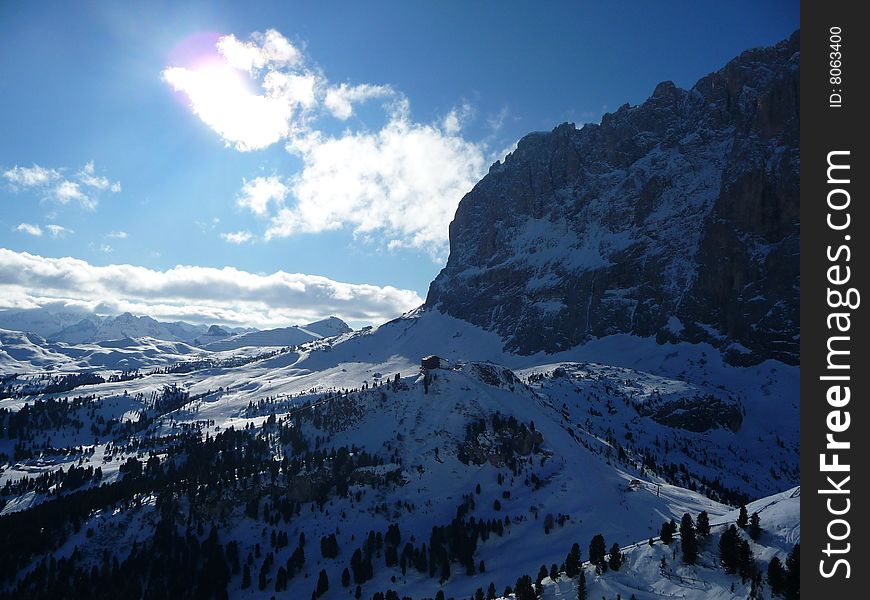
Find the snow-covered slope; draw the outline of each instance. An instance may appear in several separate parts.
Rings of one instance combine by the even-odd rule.
[[[437,590],[461,599],[492,581],[500,592],[523,572],[534,576],[540,565],[560,564],[575,540],[584,548],[597,532],[626,548],[627,563],[622,571],[598,576],[587,566],[590,589],[612,597],[616,591],[649,590],[648,598],[724,590],[745,590],[739,579],[720,571],[709,549],[700,566],[684,568],[670,559],[675,577],[655,577],[661,556],[672,554],[669,547],[630,544],[657,536],[662,521],[707,511],[715,525],[733,517],[733,509],[702,494],[719,495],[725,487],[751,496],[756,490],[785,489],[797,483],[795,470],[777,471],[779,479],[753,477],[760,469],[751,460],[763,445],[758,435],[788,436],[788,431],[765,431],[766,403],[779,405],[795,384],[796,370],[776,363],[753,367],[732,367],[710,346],[657,344],[652,338],[610,339],[554,357],[506,355],[497,336],[434,310],[425,309],[372,330],[313,341],[292,352],[264,356],[239,366],[163,372],[78,388],[72,393],[96,397],[77,409],[71,422],[84,421],[84,427],[61,426],[33,439],[65,448],[93,448],[82,455],[64,449],[57,458],[17,459],[0,477],[0,485],[49,472],[81,455],[84,466],[101,466],[103,483],[120,482],[119,466],[131,457],[148,458],[134,447],[126,449],[98,424],[95,436],[88,424],[99,416],[148,425],[140,433],[165,461],[184,463],[168,441],[195,424],[215,436],[231,428],[268,439],[275,457],[305,456],[295,429],[310,449],[355,448],[356,455],[376,456],[376,464],[355,467],[346,493],[332,483],[329,466],[301,471],[282,489],[305,509],[278,528],[294,540],[301,532],[311,541],[305,563],[287,586],[292,596],[308,597],[321,570],[326,571],[333,590],[325,597],[344,597],[340,575],[369,531],[386,532],[390,525],[399,526],[403,544],[428,544],[432,528],[450,525],[461,505],[466,523],[509,519],[502,532],[477,541],[474,575],[454,560],[448,580],[386,564],[377,556],[372,578],[360,584],[364,598],[392,587],[413,598],[433,597]],[[93,538],[70,537],[64,548],[80,545],[98,557],[103,547],[118,548],[112,531],[125,530],[124,545],[149,544],[160,513],[148,502],[137,510],[97,510],[84,525],[94,531]],[[255,532],[275,526],[252,518],[245,508],[252,484],[240,482],[241,488],[230,488],[219,540],[239,543],[243,557],[270,543]],[[708,394],[728,405],[739,406],[742,418],[738,428],[727,418],[688,428],[648,411]],[[794,508],[783,510],[777,522],[760,509],[770,501],[749,508],[760,511],[766,534],[754,548],[760,565],[800,536]],[[278,566],[268,568],[266,590],[242,589],[242,577],[232,577],[227,588],[232,597],[273,595]],[[51,499],[32,492],[2,496],[9,515]],[[564,578],[544,585],[545,597],[569,597],[575,583]],[[448,367],[421,374],[419,357],[432,353],[446,357]],[[340,551],[336,558],[321,557],[316,541],[335,532]],[[163,413],[152,402],[174,388],[182,404]],[[788,445],[771,464],[796,465],[797,451]],[[288,561],[296,543],[272,550],[276,566]],[[669,461],[686,463],[688,478],[661,467]],[[20,410],[23,399],[0,400],[0,406]],[[698,485],[702,476],[723,485],[711,490]],[[323,510],[317,510],[318,489],[326,489]],[[107,344],[120,352],[131,342]],[[3,442],[0,451],[13,454],[11,443]],[[656,440],[672,444],[670,451],[656,445]],[[685,586],[691,576],[702,587]],[[587,362],[593,354],[603,363]]]
[[[718,541],[725,528],[736,522],[738,515],[736,510],[712,519],[711,536],[700,541],[700,553],[697,565],[682,564],[680,539],[668,545],[656,539],[651,546],[646,539],[621,549],[626,561],[617,572],[596,573],[594,566],[588,564],[583,568],[587,586],[587,597],[591,599],[620,597],[625,599],[650,600],[675,597],[726,600],[749,598],[753,587],[751,580],[725,572],[719,561]],[[800,542],[800,488],[796,487],[749,504],[746,511],[759,514],[762,533],[758,540],[752,540],[746,532],[741,531],[741,537],[748,542],[761,573],[765,574],[774,556],[784,563],[795,544]],[[543,600],[576,600],[578,578],[569,578],[564,573],[554,580],[548,577],[543,581]],[[759,585],[760,597],[771,598],[770,584]]]
[[[168,365],[190,359],[191,355],[206,356],[212,354],[182,342],[175,342],[145,337],[133,339],[128,337],[96,343],[74,344],[48,341],[35,334],[4,330],[0,330],[0,373],[28,373],[50,371],[70,371],[102,369],[121,371]]]

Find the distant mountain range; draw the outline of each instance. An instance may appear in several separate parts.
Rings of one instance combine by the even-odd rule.
[[[69,344],[89,344],[129,338],[151,338],[164,341],[182,342],[212,350],[227,350],[250,346],[284,346],[298,344],[351,331],[350,327],[338,317],[332,317],[304,325],[260,331],[250,328],[229,328],[216,325],[209,326],[193,324],[182,321],[162,322],[147,316],[137,316],[128,312],[115,316],[100,316],[87,313],[68,311],[53,311],[46,309],[0,310],[0,329],[32,333],[52,342],[61,342]]]

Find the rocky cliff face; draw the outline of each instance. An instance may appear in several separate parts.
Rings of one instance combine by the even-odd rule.
[[[605,115],[599,125],[562,124],[550,132],[529,134],[462,199],[450,228],[450,255],[446,266],[430,286],[426,304],[503,335],[507,348],[524,354],[564,350],[595,336],[628,333],[674,341],[707,342],[723,349],[731,362],[752,363],[768,358],[798,363],[799,189],[799,34],[773,47],[746,51],[722,69],[701,79],[690,91],[660,83],[646,102]]]

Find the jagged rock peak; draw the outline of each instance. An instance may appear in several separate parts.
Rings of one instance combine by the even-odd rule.
[[[450,255],[446,266],[431,285],[425,304],[501,334],[508,349],[522,353],[561,351],[597,336],[628,333],[673,341],[707,342],[723,349],[731,362],[754,363],[769,358],[798,363],[799,37],[797,33],[773,47],[748,50],[686,91],[667,81],[658,85],[649,99],[638,106],[627,105],[580,129],[567,122],[546,133],[529,134],[462,199],[450,228]]]

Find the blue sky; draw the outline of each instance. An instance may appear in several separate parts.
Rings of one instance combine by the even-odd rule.
[[[418,303],[447,257],[447,226],[462,195],[526,132],[550,129],[561,122],[590,123],[626,102],[641,103],[666,78],[685,88],[747,48],[777,42],[798,28],[798,2],[284,2],[118,3],[0,2],[0,308],[47,306],[106,312],[129,310],[162,318],[266,327],[337,314],[358,325],[390,318]]]

